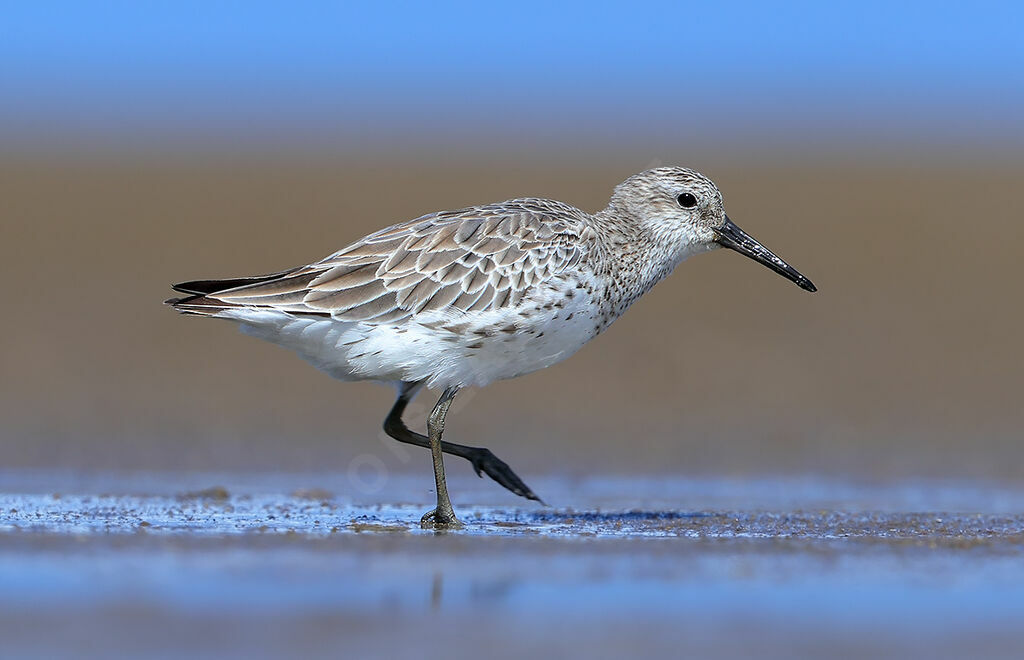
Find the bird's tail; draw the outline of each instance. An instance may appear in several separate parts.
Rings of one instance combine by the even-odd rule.
[[[240,307],[240,305],[218,299],[215,294],[221,293],[242,287],[258,284],[286,276],[300,269],[294,268],[287,270],[267,275],[238,278],[190,281],[171,285],[174,290],[188,295],[181,297],[169,298],[163,302],[184,314],[207,316],[213,316],[222,310]]]

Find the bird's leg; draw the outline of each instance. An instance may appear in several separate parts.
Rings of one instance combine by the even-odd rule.
[[[474,447],[443,441],[441,443],[442,452],[460,457],[470,461],[476,474],[482,477],[484,473],[513,493],[535,501],[542,501],[514,472],[507,464],[492,453],[488,448]],[[402,383],[395,403],[384,422],[383,428],[389,436],[400,442],[426,448],[430,447],[429,439],[424,435],[411,431],[401,419],[408,404],[424,383],[420,382]]]
[[[456,528],[464,526],[456,517],[447,491],[441,444],[441,439],[444,429],[447,412],[459,388],[451,387],[444,391],[429,416],[427,426],[435,478],[437,501],[436,508],[424,515],[421,520],[421,526],[437,528]]]

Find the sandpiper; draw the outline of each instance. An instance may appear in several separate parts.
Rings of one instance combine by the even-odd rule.
[[[710,179],[689,168],[663,167],[636,174],[617,186],[606,209],[591,214],[556,200],[526,198],[430,214],[377,231],[315,263],[263,276],[185,282],[172,287],[186,296],[165,301],[181,312],[237,321],[244,332],[291,349],[319,369],[341,380],[371,380],[395,384],[398,398],[383,424],[388,435],[401,442],[431,448],[438,504],[420,520],[424,527],[460,527],[446,488],[442,453],[459,456],[512,492],[533,500],[540,500],[510,468],[487,449],[442,441],[446,415],[458,390],[533,372],[566,359],[607,327],[688,256],[725,246],[761,263],[813,293],[813,283],[734,224],[725,213],[721,192]],[[401,419],[407,405],[422,386],[443,390],[428,419],[426,437],[409,429]]]

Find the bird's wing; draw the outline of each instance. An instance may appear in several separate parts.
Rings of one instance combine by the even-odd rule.
[[[423,312],[451,308],[467,312],[497,309],[518,303],[531,289],[577,263],[590,247],[592,234],[582,212],[570,206],[548,200],[525,199],[432,214],[380,230],[314,264],[264,280],[204,294],[204,299],[234,306],[270,308],[288,312],[328,314],[340,320],[389,323]]]

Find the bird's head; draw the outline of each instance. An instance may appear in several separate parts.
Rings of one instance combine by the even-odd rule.
[[[721,193],[710,179],[692,169],[677,167],[660,167],[634,175],[616,187],[610,206],[638,222],[663,245],[672,246],[675,263],[693,254],[721,247],[732,249],[762,264],[811,292],[817,291],[812,282],[733,223],[726,214]]]

